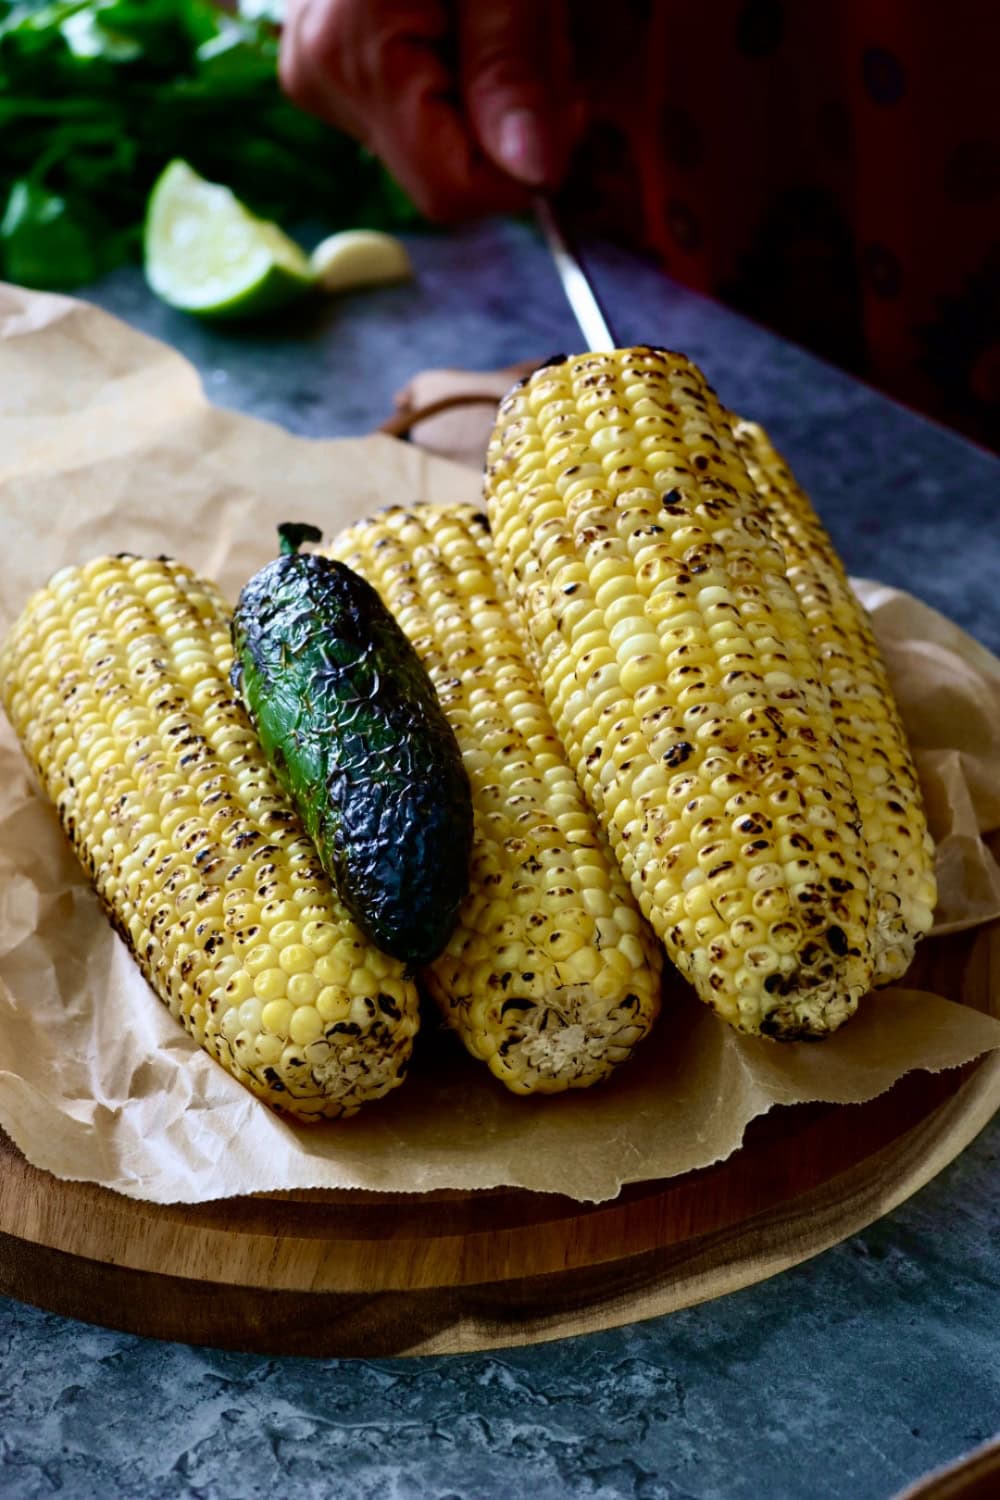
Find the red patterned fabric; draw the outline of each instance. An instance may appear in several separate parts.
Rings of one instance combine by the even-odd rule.
[[[656,252],[673,277],[715,296],[982,442],[1000,448],[1000,5],[991,0],[679,0],[617,0],[614,15],[588,4],[577,12],[577,23],[590,31],[582,49],[593,59],[589,92],[595,121],[570,185],[576,203],[601,204],[595,224]]]

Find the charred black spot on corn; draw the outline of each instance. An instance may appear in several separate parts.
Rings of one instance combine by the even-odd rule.
[[[327,871],[360,928],[385,952],[411,963],[428,963],[444,947],[467,889],[472,838],[471,794],[458,745],[419,657],[372,587],[343,563],[297,551],[302,542],[320,540],[315,527],[288,523],[279,528],[282,555],[267,565],[244,587],[233,620],[233,680],[272,767],[291,797]]]

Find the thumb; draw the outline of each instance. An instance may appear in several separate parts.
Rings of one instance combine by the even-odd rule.
[[[570,120],[574,113],[569,18],[564,0],[507,0],[498,4],[464,0],[458,7],[461,87],[467,114],[482,148],[497,166],[520,182],[536,187],[557,185],[565,167],[570,145]]]

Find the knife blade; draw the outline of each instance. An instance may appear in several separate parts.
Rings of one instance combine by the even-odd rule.
[[[550,198],[539,194],[534,201],[535,218],[549,249],[564,292],[589,350],[595,352],[606,352],[617,348],[617,340],[592,284],[560,221]]]

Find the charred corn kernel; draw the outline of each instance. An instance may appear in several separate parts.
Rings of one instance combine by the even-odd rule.
[[[327,1022],[337,1022],[346,1019],[351,1009],[351,1000],[345,990],[332,986],[325,986],[320,992],[317,998],[316,1005],[318,1012],[323,1020]]]
[[[315,954],[322,956],[329,952],[337,941],[339,936],[338,929],[335,925],[321,920],[313,919],[306,923],[302,931],[302,938],[304,942]]]
[[[327,882],[312,846],[268,767],[228,683],[231,660],[228,611],[217,591],[180,564],[121,555],[61,571],[30,602],[0,651],[0,690],[9,717],[103,905],[155,991],[204,1048],[245,1086],[273,1106],[304,1120],[349,1114],[401,1083],[418,1023],[418,993],[400,965],[364,940]],[[318,1003],[332,983],[358,997],[351,1024]],[[297,881],[305,881],[312,904],[308,920],[292,896]],[[395,997],[389,1009],[380,1003],[385,988]],[[359,971],[369,988],[355,987]]]
[[[888,983],[903,976],[912,961],[916,942],[931,929],[936,898],[933,843],[928,831],[917,775],[885,667],[866,611],[854,593],[832,542],[808,498],[761,426],[734,418],[734,430],[741,453],[767,510],[769,524],[786,557],[788,576],[805,615],[813,651],[829,693],[845,764],[853,783],[867,849],[875,914],[874,951],[875,983]]]
[[[660,947],[639,914],[594,816],[588,809],[554,730],[494,563],[485,519],[471,507],[448,509],[419,505],[389,508],[338,537],[331,553],[370,580],[405,630],[427,669],[460,744],[472,787],[475,829],[470,889],[445,952],[422,973],[428,988],[469,1051],[515,1093],[554,1092],[594,1084],[626,1058],[652,1025],[659,1005]]]
[[[724,412],[697,368],[681,356],[646,347],[556,361],[534,373],[502,402],[488,452],[486,498],[499,563],[530,640],[555,726],[646,916],[702,999],[740,1030],[786,1038],[824,1036],[852,1015],[872,979],[872,923],[868,876],[855,799],[837,739],[829,698],[811,651],[807,626]],[[749,948],[738,941],[739,923],[764,909],[782,912],[789,937]]]

